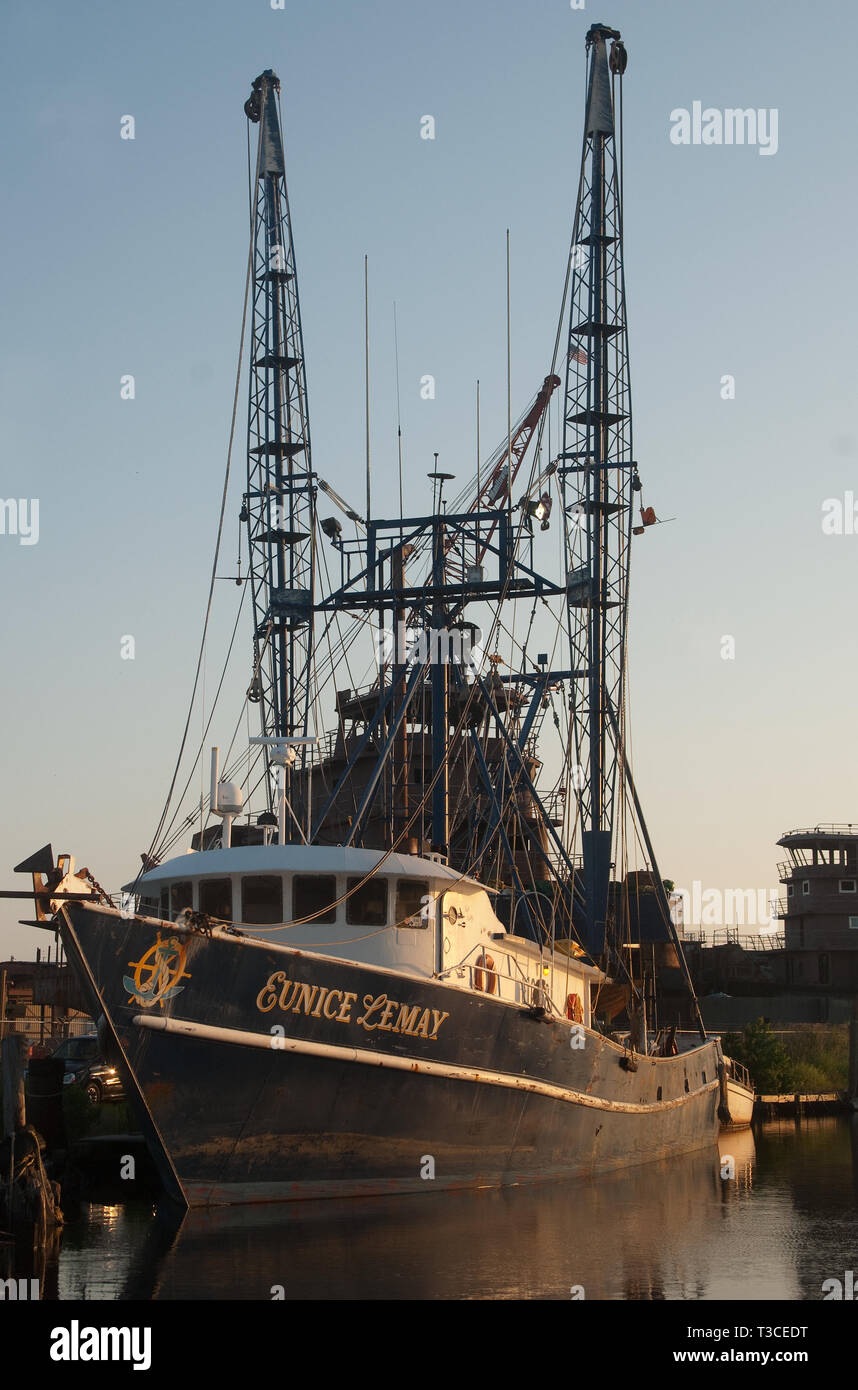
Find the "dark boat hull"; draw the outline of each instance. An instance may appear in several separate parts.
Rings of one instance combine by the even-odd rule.
[[[711,1146],[717,1153],[720,1047],[714,1040],[689,1053],[670,1059],[636,1058],[631,1071],[624,1050],[597,1034],[510,1004],[437,982],[222,933],[210,935],[88,906],[67,905],[61,930],[66,950],[88,992],[168,1191],[192,1206],[517,1184],[605,1172]]]

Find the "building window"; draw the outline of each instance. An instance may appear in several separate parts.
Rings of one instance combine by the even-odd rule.
[[[787,885],[787,897],[791,899],[794,895],[794,885],[791,883]]]
[[[802,895],[810,895],[810,883],[807,879],[802,882]]]
[[[383,926],[387,924],[387,880],[376,876],[364,882],[359,878],[349,878],[347,883],[349,896],[347,897],[346,910],[347,923],[351,925],[366,926]]]
[[[254,875],[241,878],[241,921],[250,924],[271,924],[284,922],[282,879],[280,875]]]
[[[820,954],[818,958],[818,971],[820,984],[829,984],[829,958],[828,954]]]
[[[335,875],[296,875],[293,879],[293,918],[298,921],[310,917],[315,924],[335,924],[337,915],[335,901],[337,896]]]
[[[849,929],[854,930],[858,930],[858,916],[849,916],[848,923]]]
[[[856,893],[856,879],[841,879],[839,882],[839,891],[842,893]]]
[[[407,878],[397,879],[396,904],[396,921],[398,925],[417,928],[428,928],[430,924],[430,917],[428,913],[424,916],[424,899],[429,897],[429,881]]]
[[[201,880],[199,886],[199,911],[221,921],[229,922],[232,918],[232,884],[230,878],[215,878],[208,880]]]

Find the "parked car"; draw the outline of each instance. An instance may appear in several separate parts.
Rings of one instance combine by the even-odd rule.
[[[82,1085],[91,1104],[98,1104],[104,1101],[120,1102],[126,1098],[117,1069],[106,1064],[100,1054],[97,1034],[89,1034],[74,1038],[70,1038],[60,1044],[53,1053],[53,1057],[65,1061],[63,1085]]]

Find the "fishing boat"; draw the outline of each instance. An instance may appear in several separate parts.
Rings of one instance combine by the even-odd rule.
[[[755,1088],[747,1068],[733,1058],[725,1057],[726,1077],[726,1114],[722,1116],[722,1127],[728,1129],[748,1128],[752,1124],[755,1098]]]
[[[456,494],[435,460],[431,500],[377,510],[367,452],[367,504],[358,511],[313,470],[301,315],[276,74],[256,78],[244,112],[258,133],[251,179],[247,470],[240,505],[247,559],[236,583],[251,612],[246,701],[260,730],[243,745],[182,747],[165,808],[140,869],[116,900],[67,854],[56,860],[49,845],[16,867],[33,875],[37,925],[59,931],[170,1196],[191,1206],[483,1187],[584,1176],[714,1147],[727,1102],[725,1057],[701,1021],[626,752],[625,672],[630,547],[653,523],[633,450],[621,204],[623,43],[617,30],[594,24],[587,35],[588,75],[579,192],[555,347],[540,389],[498,447]],[[658,980],[665,969],[686,980],[700,1044],[679,1054],[659,1008]],[[209,797],[183,804],[179,768],[211,759]],[[551,400],[559,420],[552,445]]]

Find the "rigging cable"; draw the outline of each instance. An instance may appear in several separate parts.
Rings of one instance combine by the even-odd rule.
[[[236,372],[229,438],[216,542],[210,578],[206,610],[191,698],[176,763],[164,807],[152,840],[149,851],[137,876],[138,880],[152,854],[164,826],[178,776],[187,740],[202,667],[211,613],[217,566],[222,538],[227,496],[231,470],[231,459],[236,425],[247,316],[253,267],[254,243],[251,237],[247,263],[239,350]],[[254,188],[254,209],[258,193],[258,176],[262,145],[260,139],[257,154],[256,178]]]

